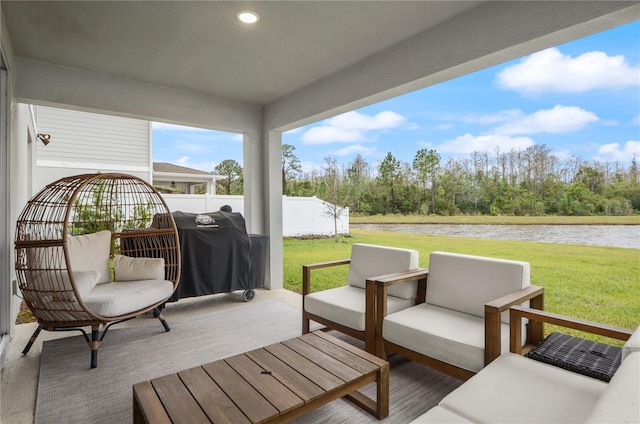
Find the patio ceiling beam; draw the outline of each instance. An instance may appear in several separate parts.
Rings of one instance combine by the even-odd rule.
[[[467,74],[550,47],[640,19],[640,4],[636,2],[596,1],[510,2],[497,1],[485,3],[342,70],[265,106],[265,125],[267,130],[285,131]]]
[[[23,57],[15,57],[14,66],[15,83],[14,94],[17,101],[25,103],[55,107],[62,107],[89,112],[106,113],[118,116],[240,133],[261,128],[262,111],[260,106],[222,99],[168,87],[117,78],[111,76],[53,64]]]

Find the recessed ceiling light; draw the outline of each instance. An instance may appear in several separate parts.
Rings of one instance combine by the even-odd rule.
[[[239,20],[244,23],[251,24],[256,23],[259,19],[259,15],[255,12],[248,10],[243,10],[245,11],[238,12],[237,15],[238,20]]]

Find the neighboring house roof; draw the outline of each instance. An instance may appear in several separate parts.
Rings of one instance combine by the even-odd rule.
[[[154,179],[159,177],[166,178],[171,177],[179,181],[210,181],[226,179],[226,176],[214,174],[213,173],[192,168],[185,167],[169,163],[161,162],[153,162],[153,171]]]
[[[198,183],[207,182],[212,183],[216,180],[226,179],[226,176],[213,174],[214,173],[191,168],[185,167],[169,163],[161,162],[153,162],[153,178],[154,182],[168,180],[177,182]]]
[[[207,187],[206,192],[211,194],[215,194],[215,180],[227,179],[225,176],[213,174],[214,173],[163,162],[153,162],[153,183],[157,188],[161,188],[166,192],[171,192],[175,183],[185,184],[189,187],[199,184],[206,183]]]
[[[153,162],[153,172],[168,173],[191,174],[202,174],[211,176],[213,172],[209,172],[177,165],[169,163],[163,162]]]

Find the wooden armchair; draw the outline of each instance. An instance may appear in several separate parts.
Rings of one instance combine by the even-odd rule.
[[[508,310],[511,306],[530,303],[533,308],[544,309],[544,288],[529,285],[529,263],[441,252],[433,252],[430,257],[430,269],[410,275],[388,276],[367,281],[368,301],[376,304],[368,309],[374,314],[369,319],[375,323],[367,328],[376,333],[366,337],[375,341],[374,354],[386,359],[386,351],[390,350],[461,379],[468,379],[509,348]],[[418,282],[418,296],[415,306],[393,313],[386,309],[387,292],[396,284],[413,280]],[[534,344],[542,339],[542,327],[538,323],[527,327],[526,339]]]
[[[366,329],[374,321],[367,321],[369,317],[373,318],[373,312],[366,309],[373,307],[373,303],[366,304],[366,278],[382,278],[386,275],[413,272],[418,268],[418,252],[414,250],[357,243],[353,245],[350,259],[305,265],[303,267],[303,294],[302,333],[308,333],[311,320],[358,339],[365,341],[365,349],[373,353],[373,330],[367,333]],[[347,285],[327,290],[312,292],[311,270],[342,265],[349,265]],[[395,312],[414,305],[416,298],[416,282],[409,282],[390,289],[385,304],[386,309]],[[370,336],[367,340],[366,334]]]

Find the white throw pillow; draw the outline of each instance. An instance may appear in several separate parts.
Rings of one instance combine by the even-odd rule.
[[[36,290],[51,291],[53,300],[57,300],[76,301],[76,297],[73,291],[73,287],[70,280],[68,272],[64,270],[58,271],[49,271],[32,273],[33,277],[32,285]],[[71,273],[77,290],[77,294],[82,298],[94,288],[101,276],[98,271],[75,271]]]
[[[165,263],[163,258],[142,258],[130,257],[122,255],[116,255],[113,260],[114,274],[114,280],[117,282],[144,280],[165,280]]]
[[[81,271],[97,271],[101,274],[98,284],[111,282],[111,275],[109,265],[109,261],[111,242],[111,232],[106,230],[95,233],[68,237],[67,242],[67,250],[69,255],[70,267],[74,272]]]

